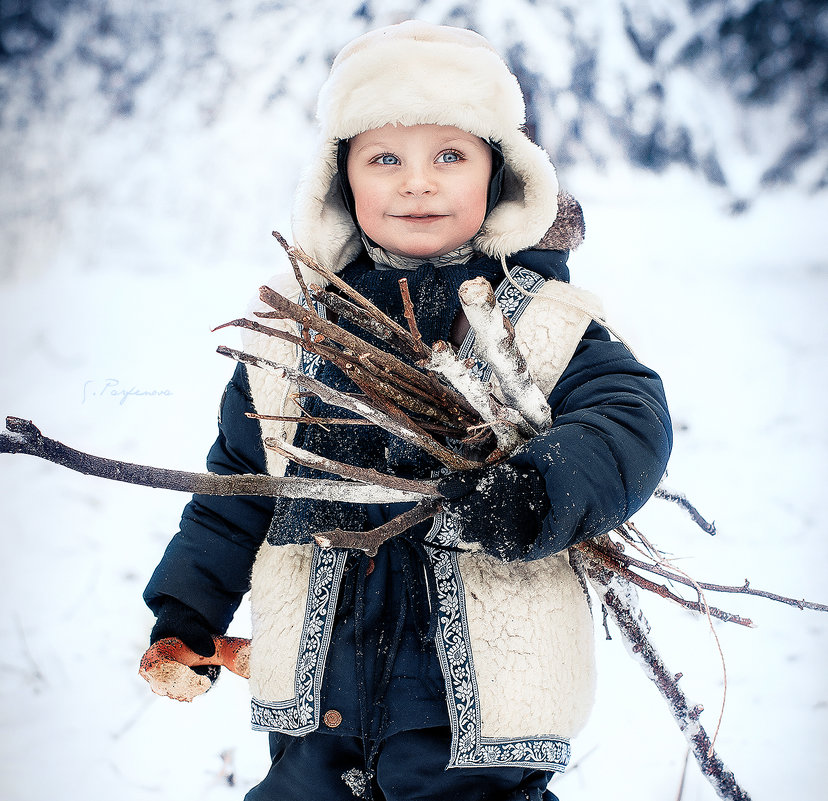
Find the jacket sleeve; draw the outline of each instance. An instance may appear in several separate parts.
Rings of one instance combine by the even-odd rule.
[[[626,520],[639,509],[651,495],[665,471],[672,444],[672,429],[662,383],[657,374],[638,362],[623,344],[611,340],[604,328],[593,322],[587,330],[572,359],[548,399],[552,410],[553,426],[549,431],[534,438],[510,462],[534,466],[544,478],[551,506],[536,540],[530,544],[526,559],[538,559],[610,530]]]
[[[265,537],[273,515],[274,499],[255,496],[213,496],[196,494],[183,510],[179,531],[170,542],[144,593],[144,601],[156,614],[167,595],[173,597],[200,613],[217,633],[225,632],[249,585],[251,568],[257,552]],[[253,407],[245,367],[239,364],[223,395],[220,406],[218,436],[207,456],[207,469],[218,474],[267,473],[266,462],[258,421],[245,416]]]

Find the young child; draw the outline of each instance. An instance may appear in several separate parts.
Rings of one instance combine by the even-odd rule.
[[[554,425],[501,465],[443,478],[444,513],[384,543],[372,559],[360,551],[317,548],[311,535],[334,527],[368,531],[406,507],[246,497],[194,496],[144,596],[157,618],[151,641],[176,636],[200,655],[213,654],[212,634],[225,632],[242,597],[250,588],[253,622],[250,675],[254,727],[270,732],[272,767],[247,800],[450,799],[553,799],[547,783],[569,760],[569,741],[589,714],[593,692],[593,631],[586,593],[568,562],[567,547],[616,527],[644,504],[663,474],[671,445],[670,423],[660,379],[601,327],[596,300],[568,284],[567,255],[584,236],[579,205],[560,191],[550,159],[523,133],[524,103],[517,81],[485,39],[470,31],[411,21],[361,35],[338,55],[318,102],[323,144],[295,196],[293,232],[295,243],[400,322],[404,317],[397,280],[406,276],[424,341],[450,340],[466,357],[474,345],[456,294],[461,282],[479,275],[488,279],[511,321],[535,382],[548,397]],[[440,465],[402,441],[372,426],[322,426],[250,419],[245,412],[283,416],[342,417],[343,412],[296,393],[298,387],[263,370],[238,366],[222,398],[218,437],[207,458],[211,472],[321,476],[263,448],[263,437],[281,437],[315,453],[406,477],[433,478]],[[356,389],[335,367],[304,356],[283,340],[250,334],[244,350],[300,368],[338,390]],[[297,297],[295,282],[273,288]]]

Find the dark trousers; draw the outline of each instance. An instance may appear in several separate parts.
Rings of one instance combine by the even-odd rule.
[[[447,726],[398,733],[383,740],[377,750],[375,776],[367,778],[363,742],[358,738],[315,731],[301,738],[270,733],[272,764],[266,778],[245,796],[245,801],[306,801],[319,798],[328,801],[352,801],[355,797],[376,801],[558,801],[546,788],[551,774],[544,771],[509,767],[444,769],[449,759],[451,732]]]

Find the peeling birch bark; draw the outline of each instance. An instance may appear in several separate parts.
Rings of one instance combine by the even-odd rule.
[[[551,425],[551,410],[544,395],[531,379],[527,364],[516,343],[514,327],[505,317],[496,302],[492,287],[485,278],[478,277],[461,284],[459,291],[461,304],[471,327],[475,333],[475,352],[490,365],[499,382],[501,391],[507,405],[515,409],[532,427],[535,433],[547,430]]]
[[[476,378],[471,374],[469,366],[459,360],[446,342],[438,342],[433,345],[430,359],[427,363],[428,369],[443,376],[467,401],[477,412],[483,421],[489,425],[496,438],[498,451],[508,456],[523,443],[522,433],[528,433],[525,420],[515,411],[498,403],[492,394],[491,385]]]
[[[592,558],[586,552],[576,547],[569,550],[569,557],[573,568],[587,580],[599,597],[622,636],[625,646],[633,659],[638,662],[646,674],[653,682],[669,706],[675,720],[688,742],[702,772],[721,798],[727,801],[750,801],[750,796],[741,788],[732,772],[727,769],[716,753],[709,737],[699,720],[703,707],[690,705],[678,684],[681,675],[669,671],[648,636],[649,628],[639,607],[635,588],[619,575]]]

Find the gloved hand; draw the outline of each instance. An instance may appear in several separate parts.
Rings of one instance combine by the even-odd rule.
[[[196,696],[209,690],[219,675],[221,664],[226,665],[230,670],[246,677],[248,673],[249,641],[212,635],[207,622],[198,612],[174,598],[168,597],[159,609],[156,623],[151,633],[151,645],[141,660],[139,674],[149,682],[153,692],[182,701],[190,701]]]
[[[189,701],[210,689],[212,682],[209,676],[199,675],[195,671],[204,666],[217,671],[221,665],[245,678],[249,677],[250,640],[228,637],[216,635],[212,638],[215,645],[215,654],[209,658],[197,654],[176,637],[166,637],[155,642],[143,655],[138,673],[148,682],[154,693],[182,701]]]
[[[505,561],[514,561],[525,557],[538,537],[544,520],[550,509],[550,502],[546,492],[544,479],[538,470],[528,465],[513,465],[506,462],[477,470],[461,471],[442,479],[437,488],[444,497],[443,508],[460,527],[461,539],[467,542],[478,542],[486,553]]]

